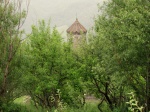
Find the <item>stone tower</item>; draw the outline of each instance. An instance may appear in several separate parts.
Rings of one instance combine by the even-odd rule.
[[[86,38],[86,35],[87,31],[84,27],[83,24],[82,26],[76,17],[76,21],[67,29],[67,36],[68,40],[72,38],[74,48],[75,47],[80,43],[80,42],[84,40],[85,42]]]

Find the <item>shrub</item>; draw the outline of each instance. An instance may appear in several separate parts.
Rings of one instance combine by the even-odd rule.
[[[23,105],[16,104],[12,102],[7,103],[0,101],[0,112],[29,112],[26,107],[22,106]]]

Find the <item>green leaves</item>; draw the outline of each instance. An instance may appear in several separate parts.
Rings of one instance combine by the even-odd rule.
[[[133,112],[134,111],[139,112],[137,111],[143,112],[144,107],[143,106],[139,106],[139,104],[137,103],[139,103],[135,98],[135,96],[133,92],[129,93],[130,97],[129,102],[125,102],[130,106],[128,107],[129,111]]]
[[[145,86],[146,82],[143,78],[150,74],[145,72],[150,70],[145,68],[149,68],[149,59],[150,47],[146,47],[149,46],[149,35],[147,25],[150,25],[150,22],[148,18],[150,18],[150,14],[147,12],[150,12],[150,4],[147,0],[144,2],[137,0],[124,0],[120,1],[118,0],[114,0],[110,2],[109,2],[102,8],[104,12],[105,13],[100,14],[95,21],[95,29],[96,35],[98,39],[94,39],[98,42],[99,41],[106,43],[104,44],[99,44],[95,42],[97,46],[98,45],[102,47],[101,52],[102,58],[100,59],[102,63],[100,64],[99,68],[104,67],[105,71],[104,72],[105,74],[109,74],[110,80],[111,78],[112,85],[116,85],[115,80],[117,81],[117,77],[123,77],[123,81],[122,79],[117,82],[119,84],[123,87],[130,87],[134,90],[136,91],[138,96],[141,101],[140,102],[144,104],[144,99],[146,98],[145,93],[146,91]],[[94,48],[97,49],[97,47]]]
[[[74,56],[71,43],[64,43],[61,36],[55,28],[51,31],[49,24],[47,24],[42,20],[43,21],[39,21],[39,25],[37,26],[32,26],[32,32],[28,39],[29,40],[24,41],[23,46],[21,47],[25,47],[25,51],[24,54],[30,62],[26,65],[28,73],[29,74],[25,74],[25,76],[23,86],[28,94],[31,96],[35,103],[37,103],[42,106],[48,108],[56,107],[59,103],[57,93],[56,93],[58,89],[60,90],[61,94],[61,99],[66,103],[69,105],[75,106],[80,105],[80,103],[76,104],[76,100],[80,100],[81,99],[77,97],[81,94],[82,88],[80,84],[79,74],[78,66],[79,66]],[[52,97],[56,100],[51,101],[51,97]],[[68,96],[68,98],[65,97]],[[69,94],[70,96],[67,95]],[[71,104],[74,103],[73,105]]]
[[[3,97],[6,100],[12,100],[18,95],[20,91],[17,89],[19,88],[18,86],[20,83],[20,79],[22,75],[22,71],[21,70],[22,68],[20,64],[21,62],[21,54],[19,50],[20,48],[20,44],[21,40],[20,39],[23,32],[20,28],[24,22],[25,16],[26,16],[25,11],[21,11],[20,7],[18,6],[17,5],[18,1],[17,1],[13,4],[11,0],[11,2],[9,1],[9,2],[5,3],[7,2],[0,3],[0,72],[0,97]],[[0,99],[1,101],[1,98]]]

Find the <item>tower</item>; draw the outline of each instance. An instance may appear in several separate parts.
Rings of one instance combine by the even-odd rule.
[[[71,37],[72,38],[73,46],[76,47],[80,42],[84,40],[85,42],[86,38],[86,35],[87,31],[84,27],[83,25],[80,25],[82,24],[78,21],[77,17],[76,20],[67,30],[67,35],[68,41]]]

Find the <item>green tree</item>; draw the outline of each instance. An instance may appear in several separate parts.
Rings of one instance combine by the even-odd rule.
[[[66,103],[71,106],[80,106],[82,102],[79,101],[82,97],[81,91],[78,85],[79,85],[79,79],[75,79],[78,74],[77,70],[76,69],[76,63],[74,58],[73,57],[73,52],[71,48],[71,43],[64,43],[61,36],[57,31],[55,28],[51,31],[51,30],[48,23],[48,25],[43,21],[39,21],[39,25],[38,27],[34,26],[32,26],[32,32],[28,39],[24,41],[25,47],[25,52],[24,56],[28,58],[28,64],[26,70],[28,71],[24,78],[23,79],[23,87],[27,94],[31,96],[32,100],[37,104],[43,107],[47,108],[52,109],[53,107],[58,108],[60,103]]]
[[[21,1],[18,0],[14,2],[15,1],[8,0],[2,1],[0,1],[0,111],[16,111],[16,112],[21,110],[21,107],[18,106],[13,103],[14,99],[20,95],[21,91],[19,90],[20,80],[22,77],[21,65],[20,64],[21,60],[21,56],[22,56],[21,52],[18,52],[20,47],[21,41],[21,36],[23,33],[24,32],[20,29],[24,22],[26,17],[26,15],[25,11],[21,10]]]
[[[98,16],[95,22],[95,28],[96,36],[99,38],[106,38],[107,42],[111,42],[103,46],[105,47],[112,45],[111,46],[108,51],[111,50],[111,56],[109,52],[108,55],[110,55],[109,59],[114,57],[114,61],[119,64],[117,64],[119,68],[117,68],[121,77],[126,77],[126,85],[131,87],[132,90],[136,92],[137,97],[138,97],[141,104],[144,105],[146,102],[147,111],[150,110],[150,91],[149,93],[150,87],[149,83],[150,81],[150,56],[149,58],[150,52],[149,34],[150,30],[148,26],[150,26],[150,4],[148,0],[143,1],[137,0],[123,0],[121,1],[117,0],[113,0],[110,2],[106,3],[104,7],[101,8],[101,9],[103,13]]]
[[[16,88],[16,83],[18,84],[16,81],[16,77],[18,81],[18,78],[20,74],[17,70],[16,72],[16,70],[18,62],[19,61],[15,59],[19,56],[16,55],[20,45],[21,40],[21,36],[23,32],[20,29],[25,20],[26,14],[24,13],[26,12],[21,10],[21,1],[16,1],[16,3],[14,3],[9,0],[1,2],[0,3],[0,97],[4,99],[7,98],[5,99],[9,98],[7,96],[13,95],[13,93]],[[13,100],[13,97],[12,98]]]
[[[119,68],[118,63],[116,60],[115,56],[113,56],[114,52],[112,49],[113,45],[111,43],[107,38],[103,38],[103,35],[99,35],[93,36],[93,34],[89,37],[89,41],[88,44],[83,44],[80,46],[81,50],[79,54],[80,62],[81,63],[80,72],[82,78],[84,82],[87,82],[85,84],[87,88],[85,89],[89,90],[86,92],[88,93],[96,95],[94,96],[101,99],[101,101],[98,106],[99,110],[102,111],[109,111],[109,109],[112,110],[116,107],[120,107],[125,104],[125,92],[123,91],[127,90],[127,88],[122,86],[125,82],[125,77],[121,77],[120,74],[121,72],[117,69]],[[108,110],[104,110],[102,106],[106,103],[108,106]]]

